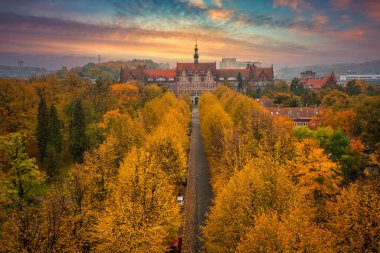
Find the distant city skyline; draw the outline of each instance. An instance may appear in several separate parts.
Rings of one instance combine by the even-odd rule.
[[[114,0],[58,1],[42,0],[30,1],[26,0],[8,1],[0,1],[0,65],[17,66],[17,60],[23,60],[25,66],[36,66],[57,69],[62,66],[73,67],[97,61],[97,55],[102,55],[102,61],[114,60],[151,59],[157,62],[168,62],[173,66],[178,62],[191,60],[195,41],[198,40],[200,62],[213,61],[220,62],[222,57],[235,57],[240,61],[259,61],[266,65],[273,64],[275,68],[327,63],[360,62],[380,59],[380,51],[378,47],[380,40],[380,1],[372,0],[355,1],[349,0],[313,1],[305,0],[243,1],[221,0],[125,0]]]

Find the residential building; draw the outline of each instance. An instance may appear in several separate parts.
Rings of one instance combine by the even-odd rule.
[[[337,84],[337,80],[335,75],[333,71],[330,75],[320,78],[315,78],[307,79],[305,83],[304,84],[305,88],[309,88],[314,90],[318,90],[321,89],[322,86],[329,85],[335,85]]]
[[[294,127],[295,126],[307,126],[312,118],[315,117],[320,117],[323,109],[320,107],[282,107],[284,108],[278,107],[268,107],[270,108],[266,108],[270,113],[271,115],[282,116],[286,116],[290,118],[293,122]]]
[[[378,85],[380,85],[380,75],[376,74],[349,74],[345,75],[340,75],[339,79],[339,83],[342,84],[344,84],[349,81],[354,80],[362,80],[366,82]]]
[[[300,81],[303,85],[308,79],[315,79],[316,77],[316,73],[310,70],[306,70],[308,71],[301,72],[300,75]]]

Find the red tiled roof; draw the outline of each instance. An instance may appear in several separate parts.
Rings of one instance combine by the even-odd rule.
[[[241,73],[241,76],[244,77],[245,80],[249,80],[249,76],[250,70],[248,69],[219,69],[218,68],[217,73],[219,76],[220,77],[228,78],[229,77],[238,77],[239,73]]]
[[[273,67],[269,67],[261,68],[254,67],[253,69],[254,73],[254,77],[252,81],[273,81],[274,78]]]
[[[216,68],[216,62],[212,62],[214,63],[198,63],[197,68],[198,72],[199,70],[203,70],[206,71],[210,69],[210,71],[215,72]],[[183,69],[188,70],[194,71],[196,69],[194,63],[177,63],[177,71],[182,71]]]
[[[171,70],[144,70],[144,75],[148,77],[156,78],[160,77],[171,78],[175,78],[176,76],[176,70],[173,70],[169,69]]]
[[[326,76],[322,78],[308,79],[305,83],[304,85],[307,86],[309,86],[314,89],[319,89],[324,85],[329,84],[327,83],[331,82],[335,84],[337,81],[335,74],[333,72],[328,76]]]

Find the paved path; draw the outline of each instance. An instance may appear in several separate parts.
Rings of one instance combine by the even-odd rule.
[[[207,164],[206,158],[200,133],[200,128],[198,114],[198,108],[193,108],[192,125],[192,132],[190,148],[188,171],[188,180],[186,196],[185,219],[186,219],[184,233],[184,245],[183,252],[199,252],[201,245],[199,238],[200,234],[200,226],[204,224],[205,214],[210,206],[211,205],[212,193],[210,182],[210,175]]]

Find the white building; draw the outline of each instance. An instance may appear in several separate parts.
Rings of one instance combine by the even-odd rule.
[[[349,81],[354,80],[361,80],[365,81],[369,83],[372,83],[380,86],[380,75],[376,74],[350,74],[346,75],[340,75],[339,82],[340,84],[344,84]]]

